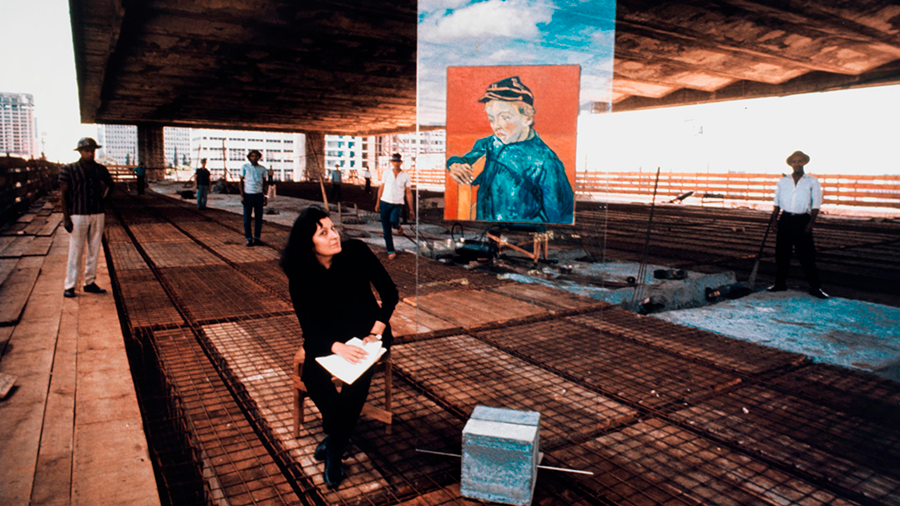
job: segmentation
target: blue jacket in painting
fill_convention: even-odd
[[[504,144],[494,135],[476,141],[471,151],[462,157],[449,157],[447,168],[456,163],[474,164],[482,155],[486,157],[484,168],[472,183],[473,187],[478,185],[476,219],[489,221],[550,223],[569,224],[573,223],[574,205],[573,191],[566,176],[564,165],[554,153],[533,130],[533,134],[530,139],[510,144]]]

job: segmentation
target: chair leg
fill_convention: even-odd
[[[304,418],[304,405],[300,390],[294,388],[293,402],[294,406],[293,413],[293,436],[296,440],[299,436],[300,425]]]
[[[388,360],[385,365],[385,409],[388,413],[392,413],[392,363]],[[386,433],[391,435],[392,427],[392,423],[388,423],[386,426]]]

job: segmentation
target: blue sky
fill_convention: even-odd
[[[421,0],[419,4],[418,56],[419,122],[424,125],[444,125],[446,116],[446,67],[453,66],[574,64],[582,65],[581,102],[584,109],[592,101],[610,100],[614,45],[615,0]]]

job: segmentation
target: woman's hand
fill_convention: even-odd
[[[332,352],[337,354],[349,362],[355,364],[360,362],[366,358],[369,354],[364,349],[357,346],[347,345],[336,341],[332,346]]]

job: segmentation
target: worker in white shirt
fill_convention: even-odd
[[[792,253],[795,249],[809,285],[809,294],[821,299],[827,299],[828,295],[822,290],[815,262],[815,249],[812,232],[815,221],[823,201],[822,189],[817,179],[804,173],[804,166],[809,163],[810,157],[801,151],[795,151],[785,161],[793,168],[793,173],[780,179],[777,185],[774,198],[774,208],[770,219],[771,225],[776,231],[776,275],[775,284],[767,289],[771,292],[783,291],[787,289],[786,285]]]
[[[391,158],[392,170],[386,170],[383,177],[382,184],[379,188],[375,211],[380,213],[386,247],[389,261],[396,257],[391,229],[396,227],[401,234],[403,228],[400,224],[400,215],[405,204],[412,206],[411,181],[409,174],[402,170],[402,156],[398,153],[394,153]],[[414,220],[414,211],[410,209],[410,218]]]

